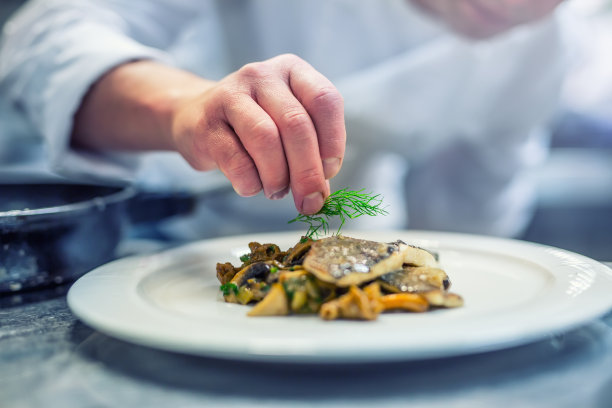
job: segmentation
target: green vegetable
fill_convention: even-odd
[[[270,273],[274,274],[274,273],[278,272],[278,267],[274,266],[271,266],[270,269]]]
[[[222,291],[224,296],[228,296],[232,291],[236,296],[238,294],[239,290],[236,284],[229,282],[230,283],[223,284],[220,286],[220,290]]]
[[[240,261],[244,262],[243,263],[248,261],[250,260],[250,256],[249,254],[245,254],[239,257]]]
[[[332,193],[325,201],[323,206],[320,211],[312,215],[299,214],[296,218],[292,219],[287,223],[292,223],[298,221],[303,222],[309,225],[307,232],[305,236],[309,238],[314,239],[322,234],[327,234],[329,230],[329,220],[333,217],[339,217],[340,223],[336,234],[339,234],[347,219],[353,219],[365,215],[373,216],[378,215],[386,215],[387,211],[381,207],[382,203],[382,197],[378,194],[374,195],[369,193],[363,193],[364,189],[353,191],[348,190],[345,188]]]

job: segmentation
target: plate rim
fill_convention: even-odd
[[[202,246],[220,244],[225,242],[244,241],[245,249],[250,239],[261,242],[274,242],[273,239],[287,240],[291,237],[300,237],[295,231],[279,232],[227,236],[191,242],[177,247],[146,255],[136,255],[116,260],[94,269],[81,277],[70,288],[67,297],[68,306],[75,316],[93,328],[111,336],[128,342],[173,352],[238,360],[298,363],[335,363],[403,361],[455,356],[497,350],[529,343],[546,337],[550,335],[569,331],[603,315],[612,309],[612,300],[595,299],[587,310],[580,308],[562,322],[546,322],[537,330],[513,336],[502,330],[484,342],[463,343],[441,349],[433,348],[395,354],[388,350],[384,352],[363,354],[356,351],[342,353],[335,349],[325,353],[309,351],[308,346],[283,349],[277,354],[270,353],[268,348],[259,353],[255,349],[236,343],[217,344],[212,348],[210,342],[205,349],[192,344],[178,344],[150,336],[137,330],[127,330],[109,322],[87,308],[79,294],[90,280],[101,278],[110,270],[120,267],[125,269],[146,261],[171,263],[171,257],[183,253],[189,253]],[[496,243],[548,254],[549,257],[565,257],[567,260],[594,269],[596,278],[602,280],[612,287],[612,270],[602,263],[580,254],[547,245],[514,239],[461,233],[414,230],[378,230],[374,231],[346,231],[345,235],[360,237],[384,235],[398,235],[418,237],[420,241],[434,240],[439,243],[451,240],[468,242],[468,247],[476,242],[487,242],[489,246]],[[159,265],[151,270],[135,268],[135,272],[123,275],[123,279],[131,280],[134,288],[145,278],[161,268]],[[148,302],[135,296],[131,299],[143,305]],[[567,268],[573,267],[568,263]]]

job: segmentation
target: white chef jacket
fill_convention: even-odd
[[[158,188],[205,186],[218,179],[218,172],[196,173],[175,153],[94,153],[73,150],[69,144],[72,118],[88,88],[107,70],[127,61],[146,58],[161,61],[212,79],[219,79],[249,62],[266,59],[282,53],[294,53],[309,62],[336,85],[344,97],[348,136],[346,161],[340,173],[332,182],[332,188],[361,188],[383,194],[390,216],[350,224],[352,228],[414,228],[448,230],[510,236],[519,233],[528,221],[534,194],[529,171],[546,157],[546,133],[541,131],[557,106],[564,65],[563,41],[558,15],[479,43],[461,38],[404,0],[260,0],[179,0],[33,0],[6,24],[0,56],[0,158],[5,174],[21,174],[110,183],[132,182]],[[216,203],[205,202],[195,217],[203,223],[205,234],[236,233],[282,225],[296,213],[290,198],[274,203],[261,197],[245,199],[232,196]],[[212,227],[221,218],[223,227]]]

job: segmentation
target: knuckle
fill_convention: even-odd
[[[259,79],[259,80],[267,78],[271,76],[270,70],[265,62],[253,62],[245,65],[241,67],[238,71],[238,75],[244,78],[251,79]]]
[[[222,164],[226,172],[232,176],[237,178],[244,177],[248,176],[255,171],[254,165],[249,157],[245,153],[241,152],[234,152],[227,155],[221,159]]]
[[[293,60],[300,60],[301,62],[301,58],[297,56],[297,55],[293,53],[288,52],[280,55],[279,54],[279,58]]]
[[[286,130],[294,136],[298,135],[302,135],[312,129],[312,123],[310,118],[306,111],[300,110],[294,110],[286,112],[283,116],[283,123]]]
[[[344,101],[342,96],[338,90],[333,87],[329,86],[320,88],[313,94],[312,99],[312,103],[316,106],[324,109],[343,110]]]
[[[295,54],[291,53],[285,53],[283,54],[282,54],[275,58],[277,58],[284,63],[288,63],[292,65],[297,64],[299,64],[303,62],[303,60]]]
[[[264,119],[257,122],[252,125],[248,131],[248,136],[252,143],[258,146],[266,147],[273,143],[278,136],[278,130],[273,122],[269,120]]]
[[[322,173],[318,170],[314,168],[306,168],[308,169],[303,169],[297,172],[295,176],[295,180],[302,188],[306,190],[310,190],[314,191],[322,185],[324,179]]]

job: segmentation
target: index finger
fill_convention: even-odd
[[[332,83],[328,79],[305,62],[295,64],[290,71],[288,81],[292,92],[308,113],[314,125],[318,140],[319,150],[323,166],[325,178],[329,179],[335,176],[340,169],[344,157],[346,140],[346,133],[344,115],[344,104],[342,96]]]
[[[303,106],[296,98],[284,81],[277,80],[268,82],[257,91],[257,100],[262,108],[267,112],[277,125],[279,130],[283,148],[290,174],[290,184],[296,207],[302,214],[313,214],[320,210],[329,191],[325,181],[324,171],[315,127],[310,116]]]

